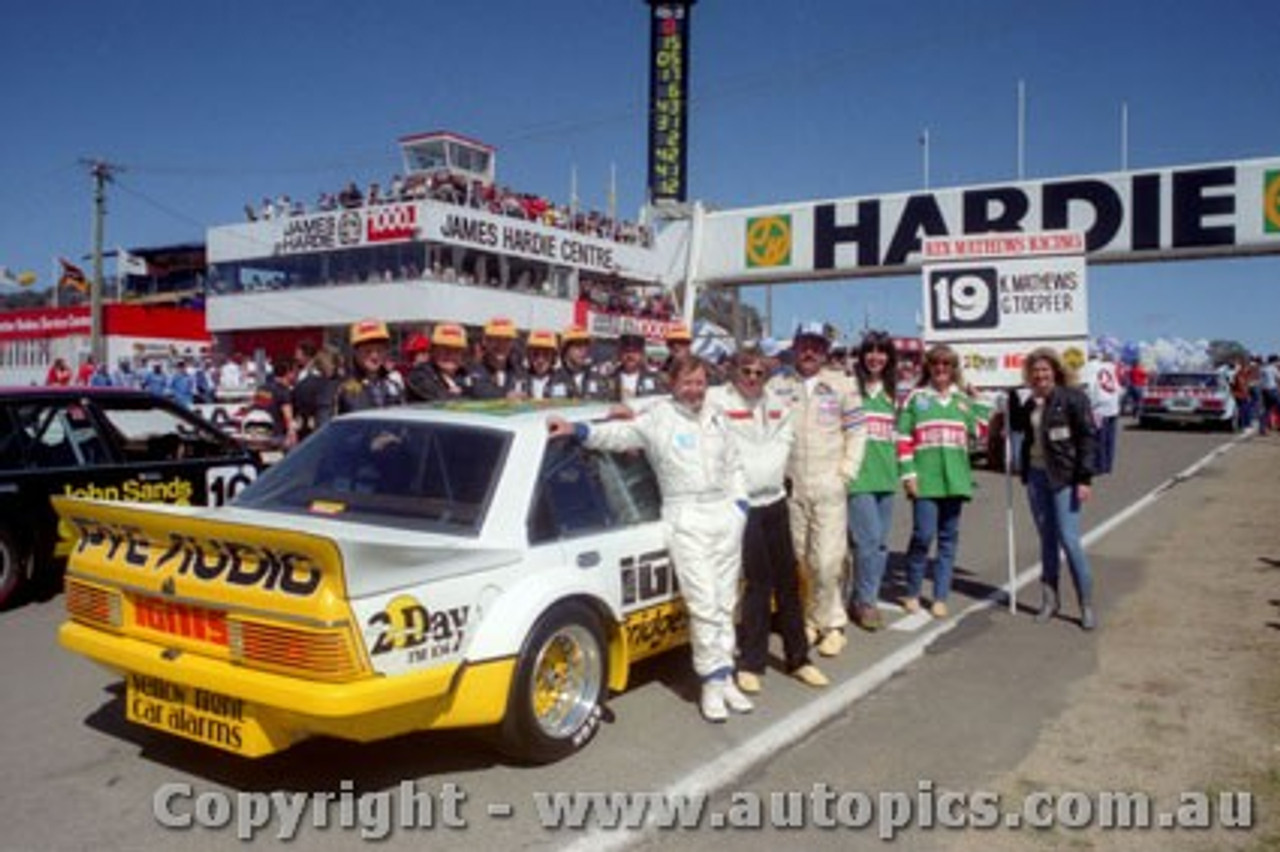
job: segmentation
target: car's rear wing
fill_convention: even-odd
[[[68,576],[166,600],[187,602],[222,609],[237,609],[313,623],[336,623],[347,618],[342,554],[336,542],[325,536],[284,527],[259,526],[212,519],[205,508],[130,504],[56,496],[51,500],[60,516],[74,531],[77,539],[68,558]]]

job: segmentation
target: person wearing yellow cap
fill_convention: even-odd
[[[337,414],[402,404],[404,400],[402,387],[393,377],[389,358],[390,350],[390,334],[385,323],[376,319],[362,319],[351,326],[349,337],[351,348],[351,367],[348,377],[339,387],[334,399]]]
[[[668,352],[667,369],[675,360],[688,356],[692,350],[692,335],[688,326],[684,322],[676,321],[668,326],[665,336],[665,341]]]
[[[590,359],[590,333],[581,325],[572,325],[565,330],[561,339],[561,367],[556,378],[568,388],[568,396],[572,398],[604,401],[613,400],[612,383]]]
[[[523,371],[514,355],[517,332],[516,324],[508,318],[494,318],[485,325],[482,346],[482,354],[470,371],[471,381],[469,395],[477,399],[496,399],[520,397]]]
[[[429,342],[429,359],[415,363],[406,378],[406,392],[410,401],[423,401],[428,402],[454,400],[465,396],[469,385],[469,377],[463,363],[467,342],[466,334],[461,325],[445,322],[436,324]]]
[[[542,329],[530,330],[526,339],[525,348],[526,371],[521,381],[520,389],[524,396],[534,399],[565,398],[569,396],[567,384],[555,381],[558,344],[557,336],[554,332]]]

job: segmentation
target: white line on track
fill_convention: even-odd
[[[941,620],[903,646],[848,680],[837,684],[743,743],[673,782],[660,792],[669,800],[706,794],[725,788],[757,764],[795,743],[839,715],[907,666],[919,659],[934,641],[954,629],[963,618],[993,607],[1006,600],[1011,592],[1007,584],[957,613],[954,618]],[[1222,445],[1089,531],[1082,540],[1086,548],[1158,500],[1165,491],[1191,477],[1252,434],[1247,431],[1234,440]],[[655,829],[651,826],[639,829],[593,829],[563,849],[567,852],[600,852],[626,848],[643,840]],[[1039,578],[1040,566],[1037,562],[1017,575],[1014,583],[1019,588]],[[917,613],[934,622],[927,613]]]

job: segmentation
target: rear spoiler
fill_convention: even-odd
[[[62,496],[51,498],[55,509],[77,538],[68,557],[68,574],[104,584],[170,598],[209,603],[216,606],[337,621],[346,615],[344,567],[340,550],[333,538],[289,528],[252,525],[214,519],[207,508],[150,504],[142,505]]]

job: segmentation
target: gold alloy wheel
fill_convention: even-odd
[[[603,650],[593,632],[582,625],[571,623],[557,628],[538,649],[530,682],[530,699],[534,718],[539,728],[549,737],[560,739],[572,736],[595,710],[603,679]]]

